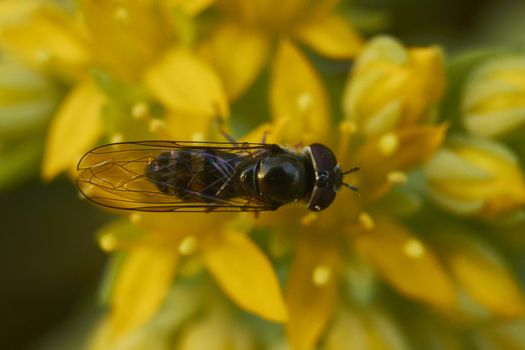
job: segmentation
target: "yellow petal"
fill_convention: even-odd
[[[229,113],[227,99],[221,81],[213,69],[203,60],[187,49],[177,48],[172,50],[152,66],[146,73],[144,79],[147,87],[153,95],[172,111],[180,114],[201,115],[210,118],[214,116],[227,116]]]
[[[436,202],[447,209],[462,215],[476,215],[486,217],[494,217],[502,214],[514,212],[523,206],[525,199],[525,180],[517,158],[510,148],[496,142],[477,138],[454,137],[450,139],[446,147],[440,150],[425,166],[425,173],[427,178],[429,193]]]
[[[327,336],[325,350],[403,350],[408,348],[408,345],[396,323],[387,315],[381,311],[372,309],[363,311],[355,310],[344,310],[340,312]]]
[[[227,311],[213,310],[209,315],[188,327],[187,331],[182,334],[176,348],[180,350],[199,350],[206,349],[229,350],[246,350],[255,348],[255,344],[254,337],[245,329],[234,323]]]
[[[178,251],[171,246],[149,245],[142,245],[131,250],[123,263],[116,280],[111,301],[111,330],[113,337],[117,338],[143,325],[153,317],[163,303],[173,279],[178,259]]]
[[[121,219],[112,222],[99,229],[96,235],[97,236],[97,240],[102,250],[109,252],[122,249],[131,248],[139,244],[143,243],[145,237],[146,231],[133,224],[127,219]]]
[[[407,320],[403,316],[403,321],[404,329],[410,329],[410,341],[412,349],[435,349],[458,350],[464,350],[465,346],[460,329],[458,329],[458,323],[454,322],[449,322],[452,320],[440,315],[434,315],[428,312],[410,312]],[[451,318],[456,319],[457,314],[454,314]]]
[[[42,170],[42,175],[45,180],[50,180],[63,170],[71,169],[75,167],[81,156],[91,148],[102,133],[102,126],[100,118],[101,109],[106,101],[105,97],[96,87],[88,77],[77,84],[65,99],[58,111],[51,124],[48,132]]]
[[[296,143],[300,141],[307,142],[326,139],[331,124],[329,107],[326,92],[320,78],[312,66],[298,49],[290,41],[283,41],[280,45],[276,56],[272,72],[270,91],[270,97],[272,116],[276,122],[283,120],[288,121],[284,142]]]
[[[204,252],[205,262],[209,270],[226,293],[242,308],[266,319],[278,322],[284,322],[287,318],[287,313],[277,277],[271,263],[258,247],[243,234],[237,232],[227,231],[214,241],[209,243]]]
[[[376,221],[376,228],[357,237],[354,242],[356,247],[391,285],[401,293],[411,298],[425,302],[441,308],[449,309],[455,305],[456,301],[454,286],[433,252],[431,247],[400,225],[380,219]]]
[[[345,114],[347,119],[356,123],[360,132],[366,135],[374,135],[391,131],[400,126],[410,126],[422,121],[428,121],[437,103],[440,99],[445,85],[445,76],[441,51],[437,47],[406,49],[395,39],[388,37],[379,37],[370,41],[365,47],[359,57],[349,77],[343,99]]]
[[[265,64],[269,49],[269,40],[263,33],[248,29],[232,24],[225,24],[214,31],[209,41],[205,43],[201,49],[204,55],[216,69],[223,81],[225,90],[230,100],[234,100],[243,94],[256,78]]]
[[[216,0],[163,0],[163,4],[167,10],[182,9],[186,13],[191,16],[195,16],[211,6]]]
[[[465,127],[470,133],[477,136],[491,138],[496,137],[515,136],[514,133],[519,132],[525,121],[525,105],[524,101],[525,93],[525,57],[521,55],[509,55],[495,58],[477,67],[470,73],[465,85],[462,100],[462,116]]]
[[[477,302],[494,313],[508,317],[517,317],[525,314],[525,298],[515,278],[501,255],[488,245],[465,234],[456,231],[452,233],[441,233],[439,239],[442,253],[448,266],[461,287]]]
[[[24,1],[9,2],[2,2],[0,9],[0,17],[5,17],[2,12],[7,11],[16,11],[17,15],[16,20],[2,22],[0,26],[0,44],[3,49],[13,54],[31,66],[67,76],[78,77],[84,70],[91,58],[84,39],[81,35],[78,27],[67,14],[52,5],[30,6]]]
[[[525,349],[525,320],[522,318],[517,320],[506,322],[492,323],[484,327],[480,327],[473,332],[473,336],[479,349],[496,350],[520,350]]]
[[[133,80],[139,78],[147,65],[154,60],[167,42],[169,37],[168,25],[163,21],[163,17],[159,15],[160,11],[159,3],[154,1],[106,1],[82,0],[78,4],[82,13],[82,19],[91,37],[90,43],[94,53],[94,59],[113,74],[122,79]]]
[[[292,348],[296,350],[313,349],[332,315],[337,299],[337,292],[339,276],[339,257],[335,247],[325,241],[319,241],[311,237],[305,237],[301,241],[289,274],[289,279],[286,286],[286,299],[289,311],[289,321],[287,329],[287,335]]]
[[[264,123],[254,128],[250,132],[240,139],[240,141],[245,142],[260,143],[264,141],[264,143],[280,143],[284,139],[286,139],[286,134],[288,131],[289,120],[281,119],[270,123]]]
[[[342,59],[354,57],[360,50],[363,45],[363,41],[360,36],[353,28],[350,23],[339,16],[335,15],[331,15],[316,21],[313,21],[300,28],[296,35],[302,41],[313,49],[321,54],[331,58]]]
[[[325,17],[333,8],[339,0],[252,0],[248,1],[244,0],[218,0],[217,2],[220,8],[226,12],[226,17],[231,17],[248,26],[262,28],[271,33],[277,33],[285,35],[293,30],[297,24],[306,21]]]
[[[91,334],[87,349],[92,350],[106,350],[110,349],[129,350],[164,350],[173,347],[173,330],[181,329],[190,319],[194,319],[195,315],[202,311],[202,289],[200,285],[179,283],[172,286],[160,309],[156,314],[154,318],[143,327],[134,331],[128,333],[117,339],[112,336],[111,321],[111,317],[106,317],[100,321],[98,325]]]
[[[375,198],[381,195],[390,188],[393,183],[389,177],[393,172],[405,171],[422,163],[432,156],[443,142],[446,134],[447,129],[447,125],[416,125],[399,130],[399,131],[385,134],[379,137],[370,138],[368,142],[359,150],[355,158],[348,163],[353,164],[360,164],[362,170],[357,175],[366,180],[362,184],[362,192],[366,198]]]

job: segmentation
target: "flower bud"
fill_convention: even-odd
[[[355,67],[348,80],[343,100],[344,110],[347,119],[356,123],[363,134],[373,135],[390,131],[398,127],[416,124],[429,119],[436,104],[441,98],[445,82],[441,50],[436,47],[406,49],[395,39],[388,37],[379,37],[368,43],[357,60]]]
[[[473,71],[466,84],[462,104],[462,117],[465,128],[474,135],[485,137],[502,137],[514,132],[517,128],[525,126],[525,55],[516,55],[496,58],[482,65]]]
[[[525,182],[517,160],[510,150],[500,144],[487,140],[458,138],[452,140],[448,145],[437,152],[425,167],[425,171],[430,195],[436,202],[452,212],[462,215],[486,216],[492,217],[518,209],[525,201]]]

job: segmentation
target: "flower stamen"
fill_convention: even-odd
[[[410,239],[405,243],[403,247],[403,251],[408,257],[418,259],[416,258],[421,258],[425,253],[426,250],[424,244],[420,241],[416,239],[412,238],[413,239]]]
[[[392,184],[403,184],[407,182],[407,176],[404,172],[400,171],[392,171],[387,174],[387,181]]]
[[[367,213],[365,212],[361,212],[358,217],[358,221],[365,230],[373,230],[375,227],[375,222],[371,216]]]
[[[313,104],[313,98],[311,94],[306,92],[301,94],[300,94],[297,99],[297,104],[300,112],[306,112],[312,108]]]
[[[198,245],[198,238],[192,235],[189,235],[182,240],[178,247],[178,249],[181,255],[188,256],[193,254],[197,251]]]
[[[99,245],[103,251],[108,252],[110,252],[115,251],[118,245],[118,241],[114,234],[105,234],[99,238]]]
[[[138,213],[135,212],[130,215],[130,219],[131,223],[135,224],[136,225],[140,224],[142,222],[143,218],[142,214]]]
[[[122,142],[124,138],[123,134],[119,133],[114,133],[110,138],[110,143],[117,143]]]
[[[380,137],[377,144],[379,152],[384,156],[390,156],[394,154],[397,150],[399,146],[399,139],[397,135],[393,133],[387,133]]]
[[[302,217],[301,220],[301,225],[306,226],[308,226],[318,219],[318,217],[317,213],[313,212],[310,212]]]
[[[123,22],[127,22],[129,19],[129,13],[127,9],[121,6],[120,6],[116,8],[113,14],[113,16],[116,21]]]
[[[163,120],[159,119],[152,119],[149,123],[149,131],[153,133],[162,135],[169,138],[170,134],[169,132],[167,123]]]
[[[315,286],[321,287],[327,285],[328,283],[331,279],[332,275],[332,269],[328,266],[323,264],[319,264],[313,269],[312,274],[312,281]]]
[[[138,120],[143,120],[148,119],[150,110],[149,108],[149,104],[145,102],[136,102],[132,107],[131,111],[132,117]]]
[[[349,121],[343,121],[339,127],[341,136],[338,147],[338,154],[340,159],[346,159],[347,153],[349,146],[351,136],[356,133],[357,129],[357,125],[353,122]]]

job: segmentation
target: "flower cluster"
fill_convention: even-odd
[[[328,210],[310,214],[303,207],[292,205],[255,217],[249,213],[115,213],[120,217],[97,233],[98,243],[111,257],[100,293],[107,311],[91,331],[88,349],[398,349],[459,348],[514,349],[525,347],[525,297],[516,274],[516,256],[523,252],[525,181],[522,164],[525,106],[525,54],[497,52],[446,59],[439,46],[409,47],[387,35],[365,38],[352,25],[335,0],[126,0],[114,1],[80,0],[75,2],[3,0],[0,4],[0,47],[5,56],[0,63],[0,113],[10,116],[1,119],[0,159],[7,156],[3,145],[18,145],[10,153],[13,165],[0,171],[0,186],[17,177],[17,165],[24,161],[35,164],[41,147],[26,140],[41,132],[50,119],[43,150],[42,177],[48,181],[64,171],[75,177],[75,165],[83,154],[100,143],[155,139],[207,141],[221,140],[218,120],[241,141],[276,143],[294,150],[315,141],[333,148],[342,167],[360,166],[362,170],[344,179],[361,188],[358,195],[342,190]]]

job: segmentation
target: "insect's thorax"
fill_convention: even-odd
[[[310,196],[314,183],[313,167],[308,158],[302,154],[289,152],[279,148],[260,157],[258,157],[239,165],[240,170],[237,178],[238,190],[252,196],[257,197],[261,200],[271,205],[275,209],[284,204],[299,201],[306,201]]]

